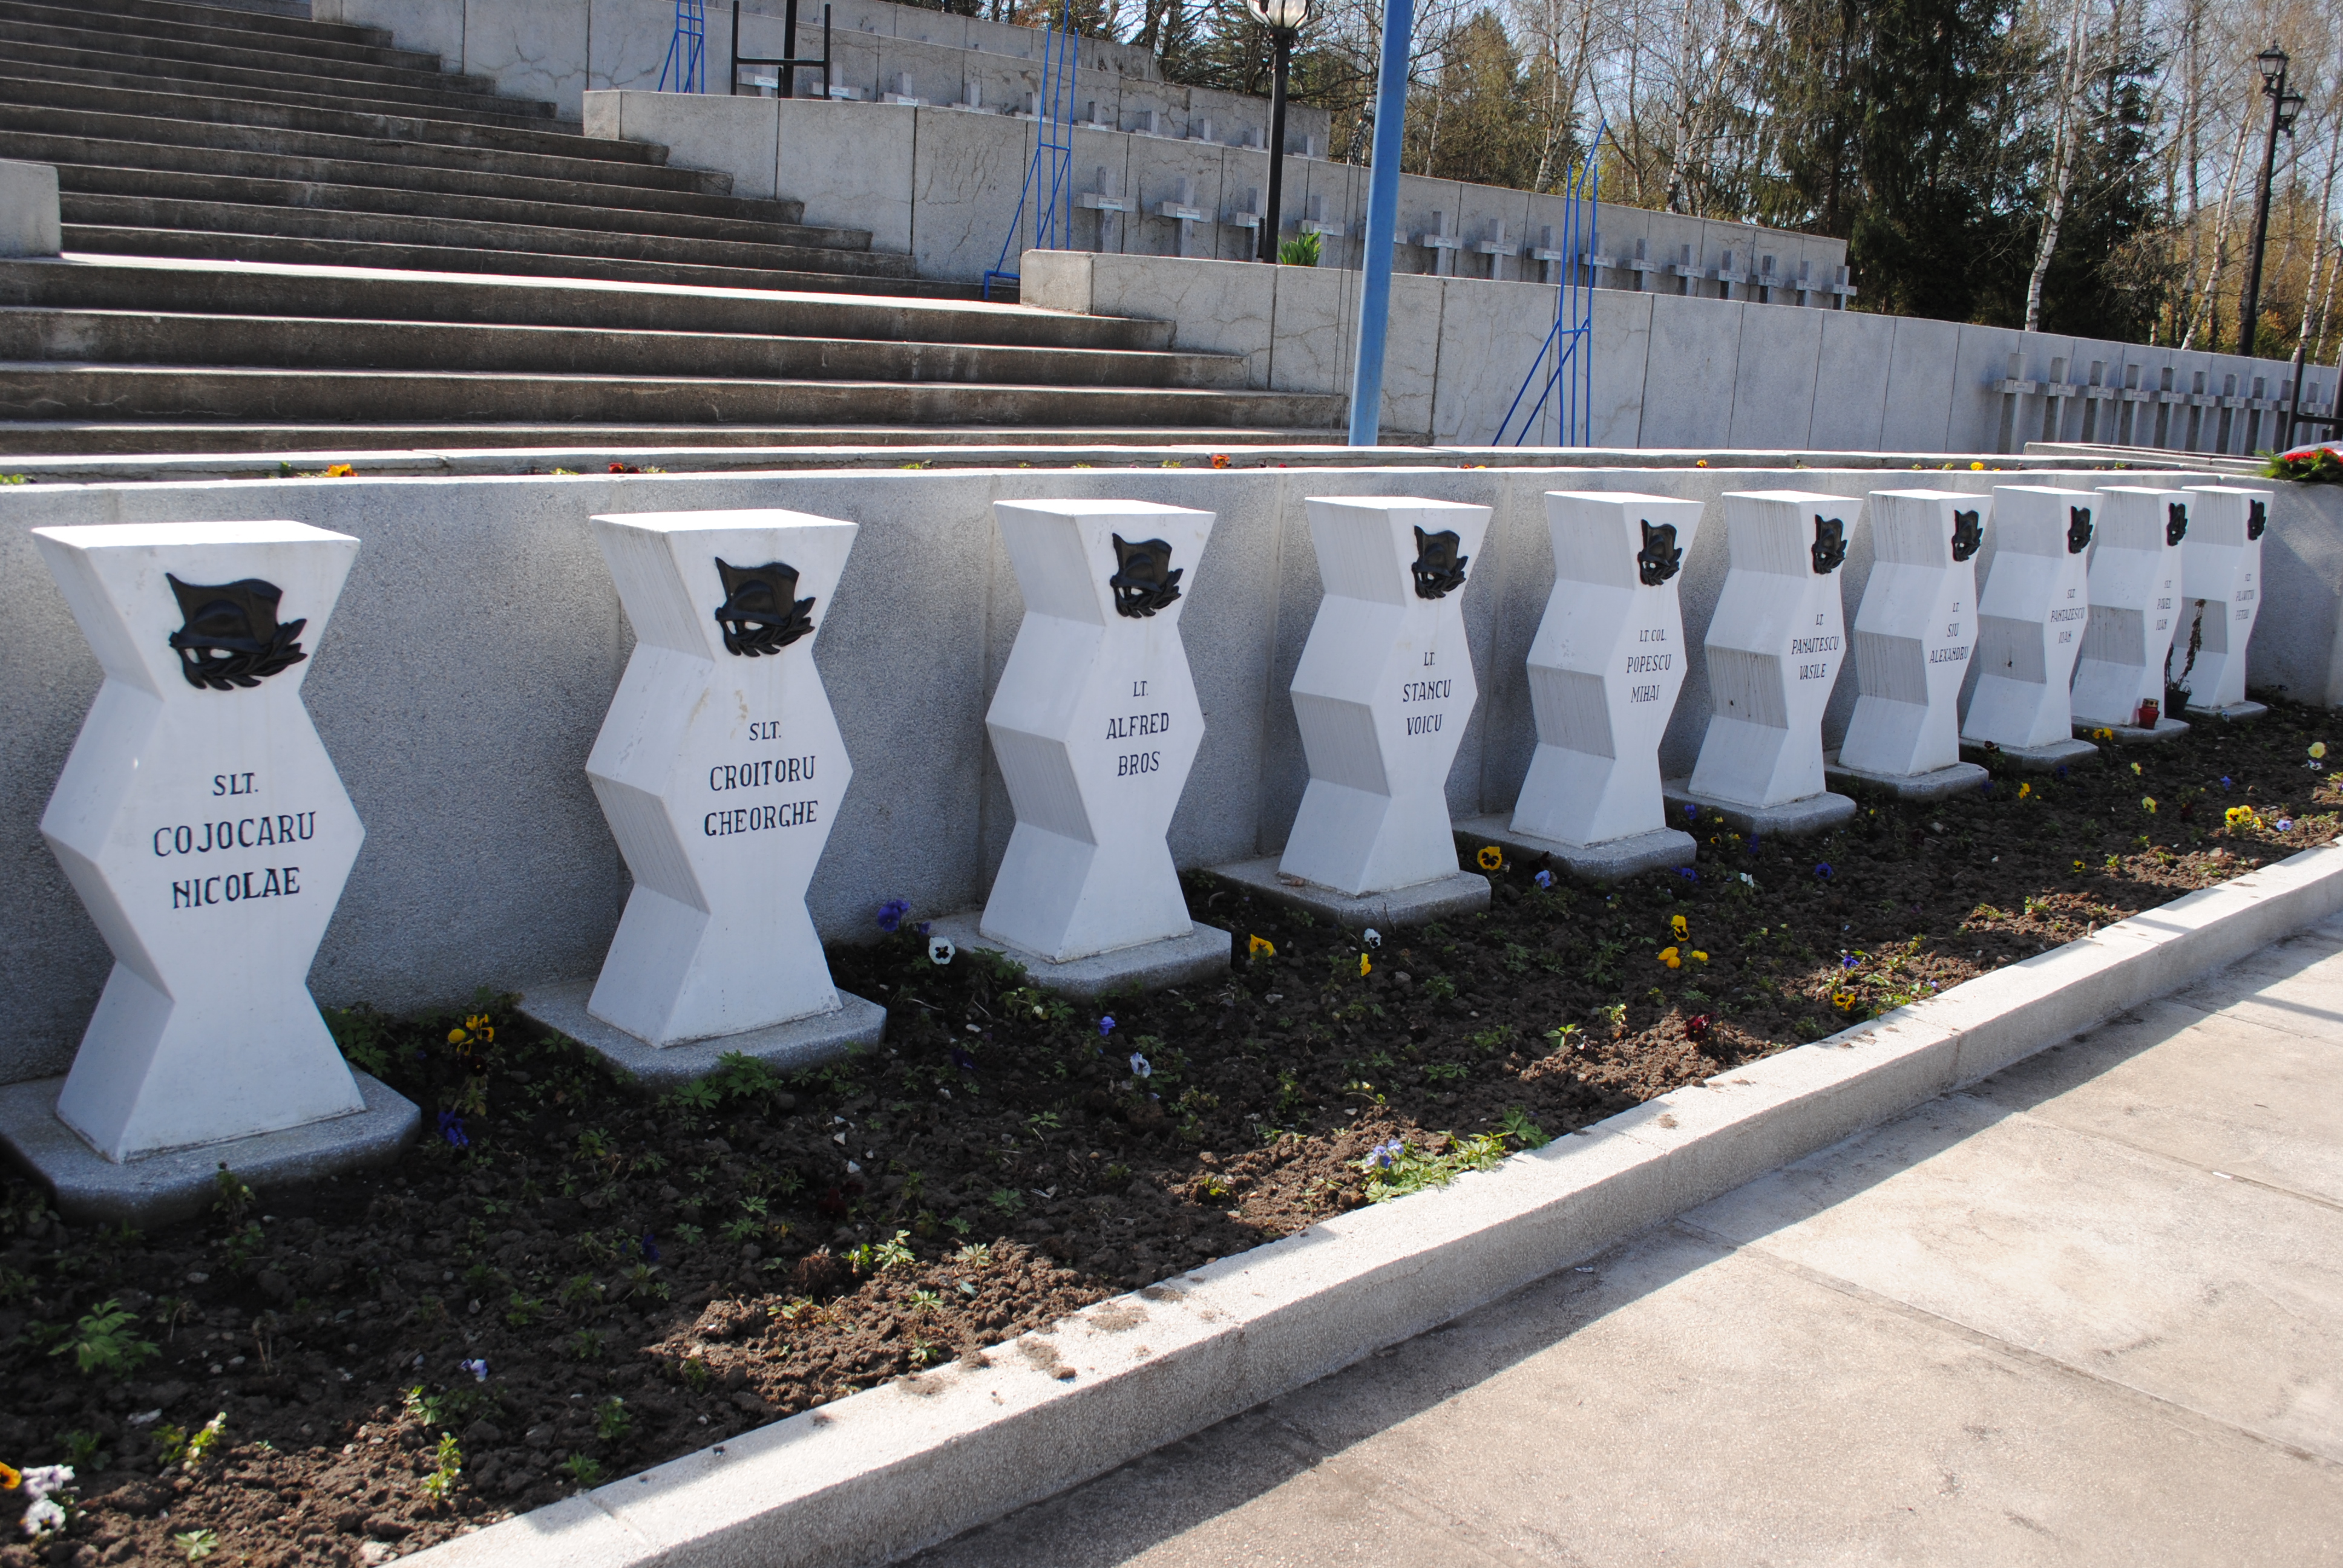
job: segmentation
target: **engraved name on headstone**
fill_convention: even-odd
[[[1859,695],[1837,758],[1840,767],[1899,779],[1934,772],[1959,764],[1958,696],[1978,634],[1975,560],[1994,510],[1992,498],[1936,491],[1881,490],[1868,496],[1874,562],[1855,621],[1854,653]]]
[[[2190,529],[2183,547],[2183,598],[2204,604],[2201,618],[2189,604],[2190,618],[2201,626],[2201,639],[2188,679],[2190,709],[2210,712],[2237,707],[2246,701],[2247,648],[2261,606],[2263,538],[2275,497],[2272,491],[2237,487],[2191,487]],[[2176,638],[2186,639],[2188,631],[2176,626]],[[2183,659],[2174,659],[2176,679]]]
[[[2089,616],[2080,648],[2070,697],[2073,721],[2079,726],[2139,727],[2143,702],[2163,707],[2166,658],[2182,617],[2182,578],[2192,498],[2186,491],[2148,487],[2101,487],[2094,518],[2097,536],[2088,569]]]
[[[2029,749],[2073,741],[2069,685],[2089,619],[2088,553],[2094,534],[2097,492],[2041,486],[1998,486],[1994,490],[1995,554],[1980,594],[1980,636],[1973,660],[1978,671],[1960,731],[1965,741]]]

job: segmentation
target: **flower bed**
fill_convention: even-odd
[[[993,1344],[1101,1298],[1289,1232],[1340,1209],[1406,1194],[1665,1091],[1841,1028],[2336,835],[2342,799],[2312,751],[2324,715],[2282,704],[2268,717],[2046,776],[1998,776],[1977,795],[1922,809],[1877,805],[1825,839],[1753,844],[1704,821],[1699,867],[1595,890],[1498,856],[1488,914],[1406,932],[1353,934],[1272,908],[1206,875],[1188,882],[1195,916],[1238,932],[1238,964],[1226,981],[1086,1006],[1036,990],[994,962],[930,944],[916,911],[873,898],[890,931],[831,954],[840,984],[890,1008],[885,1047],[785,1081],[745,1062],[654,1102],[565,1041],[535,1038],[493,998],[448,1017],[333,1016],[346,1051],[426,1105],[427,1138],[389,1171],[257,1195],[224,1171],[214,1213],[148,1236],[63,1226],[20,1184],[0,1204],[1,1458],[36,1478],[5,1499],[48,1534],[0,1549],[0,1563],[97,1560],[374,1563],[786,1414]]]

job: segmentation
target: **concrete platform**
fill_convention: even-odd
[[[568,1036],[652,1091],[667,1091],[715,1072],[723,1056],[739,1051],[782,1073],[841,1057],[859,1046],[874,1046],[882,1040],[888,1013],[882,1006],[841,990],[842,1010],[756,1030],[662,1048],[655,1047],[591,1015],[586,1008],[594,982],[580,980],[525,989],[519,1010],[524,1018]]]
[[[1664,794],[1674,816],[1689,804],[1703,813],[1715,812],[1739,831],[1753,836],[1804,836],[1828,830],[1852,819],[1858,809],[1857,803],[1847,796],[1828,791],[1775,806],[1760,807],[1695,794],[1690,789],[1688,777],[1664,782]]]
[[[2191,706],[2186,710],[2192,719],[2206,720],[2242,721],[2257,719],[2266,716],[2269,710],[2266,705],[2248,700],[2217,709],[2203,709]]]
[[[1964,739],[1961,748],[1964,755],[1979,758],[1995,755],[2022,770],[2047,772],[2061,767],[2097,759],[2100,755],[2097,746],[2087,741],[2072,739],[2052,742],[2046,746],[2026,748],[1996,747],[1989,752],[1985,744],[1971,742]]]
[[[302,1184],[394,1161],[416,1133],[422,1119],[419,1107],[368,1074],[353,1070],[366,1107],[359,1112],[273,1133],[167,1151],[117,1164],[101,1156],[55,1115],[64,1076],[0,1086],[0,1148],[50,1191],[56,1211],[71,1223],[130,1224],[144,1229],[205,1211],[214,1201],[216,1173],[222,1163],[264,1196],[273,1189]]]
[[[1072,996],[1097,997],[1117,992],[1151,991],[1224,975],[1231,967],[1233,940],[1232,932],[1197,922],[1188,935],[1062,962],[980,934],[980,912],[971,910],[931,921],[930,934],[948,938],[960,951],[983,950],[1003,954],[1022,965],[1035,983]]]
[[[1470,819],[1456,826],[1459,836],[1473,845],[1493,842],[1524,857],[1545,855],[1576,879],[1599,884],[1615,883],[1644,872],[1694,865],[1697,845],[1691,835],[1667,828],[1596,845],[1574,845],[1512,829],[1509,814],[1496,814]]]
[[[1936,801],[1981,789],[1990,776],[1984,767],[1964,761],[1918,775],[1891,775],[1846,768],[1836,761],[1836,752],[1825,756],[1825,778],[1831,785],[1850,794],[1869,794],[1914,802]]]
[[[2335,921],[1739,1190],[1443,1328],[917,1557],[913,1568],[1200,1568],[1375,1564],[1955,1563],[2200,1567],[2335,1562],[2343,1513],[2343,1126],[2328,1110],[2343,1094],[2343,920]]]
[[[1489,880],[1476,872],[1463,871],[1406,888],[1353,896],[1328,888],[1286,878],[1279,871],[1277,856],[1213,867],[1212,871],[1250,893],[1352,929],[1401,929],[1486,910],[1492,899]]]
[[[2188,733],[2191,726],[2184,721],[2160,718],[2152,729],[2132,725],[2112,724],[2096,724],[2078,719],[2074,725],[2077,739],[2090,740],[2100,731],[2106,731],[2112,743],[2117,745],[2152,744],[2176,739]]]

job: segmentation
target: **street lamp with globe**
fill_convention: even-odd
[[[1277,260],[1282,219],[1281,213],[1282,162],[1284,155],[1287,85],[1292,45],[1298,35],[1310,20],[1312,0],[1243,0],[1248,13],[1272,33],[1274,49],[1274,67],[1270,134],[1267,204],[1261,228],[1259,259],[1269,263]]]
[[[2303,95],[2289,88],[2288,81],[2288,55],[2275,42],[2256,56],[2265,94],[2271,101],[2271,119],[2266,140],[2264,166],[2258,192],[2253,241],[2247,276],[2241,302],[2238,353],[2252,356],[2257,333],[2268,216],[2274,181],[2276,146],[2280,134],[2291,136],[2295,123],[2306,101]]]

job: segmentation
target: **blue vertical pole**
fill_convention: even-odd
[[[1351,398],[1349,446],[1371,447],[1379,444],[1379,419],[1390,302],[1413,0],[1385,0],[1363,265],[1363,289]]]

